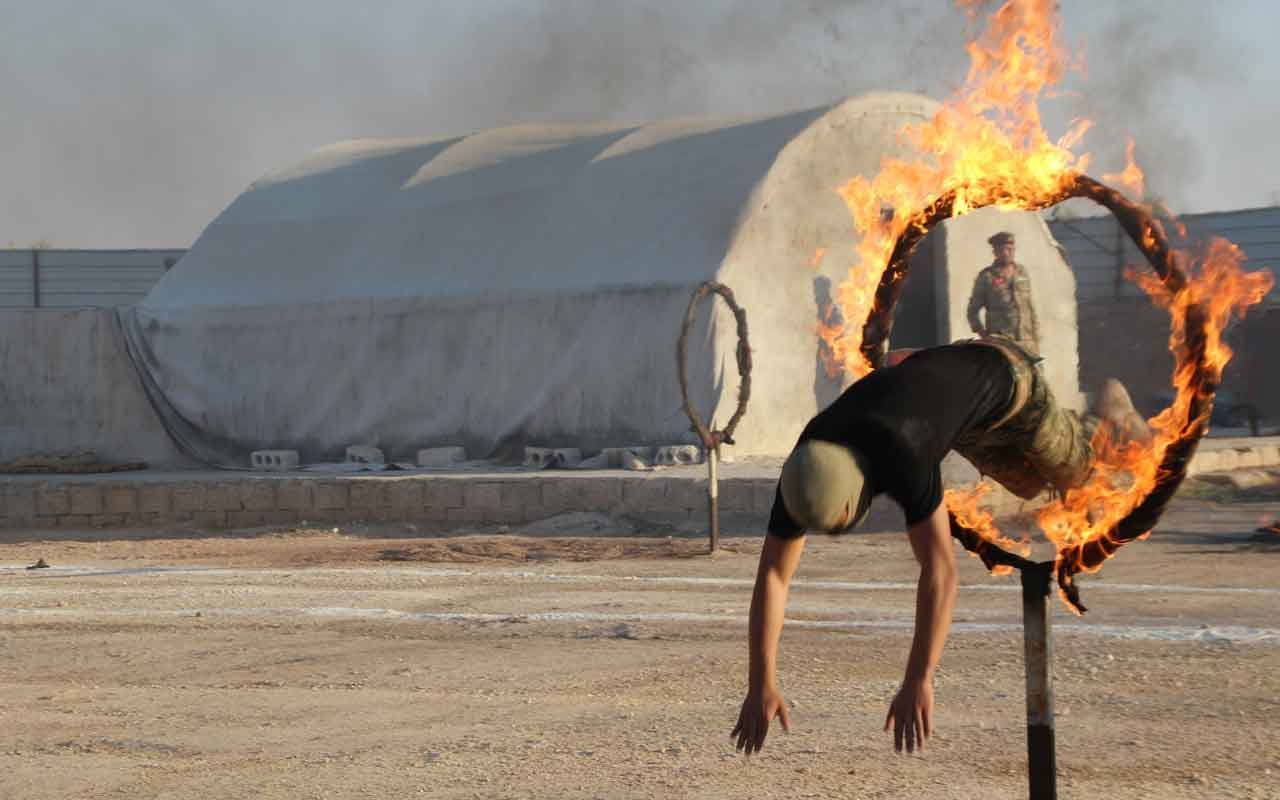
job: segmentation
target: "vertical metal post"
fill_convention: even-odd
[[[41,285],[39,249],[32,248],[32,288],[33,308],[41,308]]]
[[[709,475],[708,488],[710,535],[710,552],[714,553],[718,550],[719,538],[718,513],[718,446],[707,447],[707,459]]]
[[[1056,800],[1056,765],[1051,673],[1051,634],[1048,598],[1052,581],[1052,562],[1021,570],[1024,624],[1029,792],[1030,800]]]

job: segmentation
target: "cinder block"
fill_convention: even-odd
[[[71,506],[69,493],[65,489],[41,487],[37,490],[36,505],[38,515],[44,515],[60,517],[70,514]]]
[[[589,478],[575,482],[580,485],[578,498],[583,510],[605,512],[618,510],[622,505],[622,481],[615,478],[607,478],[593,479]]]
[[[87,529],[92,527],[92,517],[89,515],[61,515],[57,517],[57,523],[58,527],[66,529]]]
[[[475,509],[483,511],[487,511],[491,514],[501,507],[502,503],[500,483],[468,483],[464,490],[464,507],[468,509]]]
[[[36,491],[34,487],[10,486],[5,493],[5,515],[7,519],[15,521],[29,520],[36,516]]]
[[[668,480],[663,478],[625,478],[620,481],[621,493],[621,508],[630,513],[647,512],[660,512],[666,510]]]
[[[465,481],[459,479],[437,478],[428,481],[424,487],[424,504],[425,508],[440,509],[460,508],[464,507],[463,490]]]
[[[660,466],[672,466],[698,464],[703,463],[703,449],[696,445],[671,445],[657,448],[654,457],[654,464]]]
[[[296,470],[300,463],[299,453],[295,450],[260,450],[251,453],[251,465],[255,470],[273,472]]]
[[[380,486],[378,482],[371,480],[356,480],[350,483],[349,492],[349,508],[353,510],[371,510],[377,507],[380,493]]]
[[[223,511],[206,510],[193,512],[192,521],[196,526],[211,528],[224,528],[226,524],[227,513]]]
[[[155,486],[144,486],[139,489],[138,495],[138,511],[144,513],[153,513],[162,514],[169,513],[172,509],[172,491],[169,486],[159,485]]]
[[[669,484],[667,495],[668,503],[673,509],[696,510],[702,510],[706,508],[708,503],[708,496],[707,491],[708,481],[705,477],[696,479],[672,479]]]
[[[253,511],[234,511],[227,514],[227,526],[234,528],[243,528],[260,526],[265,523],[265,517],[263,512]]]
[[[776,495],[777,486],[776,481],[768,480],[756,480],[753,485],[753,504],[752,509],[754,513],[767,514],[771,512]]]
[[[1261,460],[1261,466],[1268,467],[1280,465],[1280,446],[1274,445],[1268,445],[1257,449]]]
[[[205,510],[205,487],[197,483],[184,483],[173,487],[171,494],[173,510],[179,512],[193,513]]]
[[[447,468],[468,460],[465,448],[458,446],[451,446],[422,449],[418,450],[416,462],[419,467],[428,468]]]
[[[1237,455],[1236,465],[1235,469],[1255,469],[1262,466],[1260,452],[1251,448],[1236,448],[1235,451]]]
[[[541,488],[537,480],[507,481],[500,486],[501,501],[500,505],[504,510],[517,509],[541,508],[542,501]],[[500,520],[504,521],[515,521],[513,520]]]
[[[385,464],[386,462],[384,454],[382,450],[376,447],[365,445],[354,445],[346,448],[346,461],[352,463],[377,464]]]
[[[128,487],[115,487],[106,490],[105,495],[104,509],[107,514],[132,514],[138,510],[138,494],[136,489]]]
[[[115,528],[122,527],[125,523],[127,515],[123,514],[114,514],[107,513],[91,515],[90,520],[90,524],[95,528]]]
[[[102,490],[100,486],[92,485],[88,486],[72,486],[69,490],[71,514],[93,515],[102,513]]]
[[[748,514],[753,513],[753,494],[754,488],[750,480],[737,478],[738,479],[722,479],[718,481],[718,508],[725,513],[739,513]]]
[[[336,481],[317,481],[312,486],[314,502],[314,508],[319,511],[342,511],[347,509],[349,500],[348,487],[344,482]]]
[[[233,482],[209,484],[205,489],[205,498],[203,510],[218,512],[238,511],[242,509],[240,497],[239,486]]]
[[[310,481],[298,480],[286,480],[276,485],[276,504],[281,510],[290,511],[306,511],[313,508],[313,495]]]
[[[274,511],[278,508],[274,480],[270,479],[259,479],[240,484],[239,496],[241,508],[247,511],[262,512]]]
[[[1233,449],[1216,450],[1217,464],[1215,471],[1229,471],[1237,468],[1239,461],[1239,454]]]
[[[387,504],[391,509],[406,512],[413,512],[419,510],[424,505],[424,493],[422,485],[418,480],[399,480],[386,484],[385,489],[387,497]]]
[[[554,515],[570,511],[588,510],[578,489],[581,485],[591,479],[550,478],[543,481],[541,486],[542,508],[549,515]]]
[[[524,467],[536,469],[574,467],[583,461],[580,448],[553,448],[525,447]]]

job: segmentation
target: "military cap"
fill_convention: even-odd
[[[1006,231],[1000,231],[989,238],[988,241],[993,248],[998,247],[1005,243],[1014,243],[1015,238],[1013,233]]]

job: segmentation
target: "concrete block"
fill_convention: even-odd
[[[485,513],[487,517],[492,517],[502,505],[501,485],[497,483],[476,483],[468,482],[464,489],[464,508],[478,510]]]
[[[525,447],[524,467],[536,469],[574,467],[583,461],[581,450],[577,448],[555,448]]]
[[[87,486],[72,486],[69,491],[71,514],[93,515],[102,513],[102,487],[95,485]]]
[[[1225,449],[1216,451],[1217,461],[1216,471],[1229,471],[1237,468],[1239,463],[1239,455],[1237,451],[1233,449]]]
[[[655,448],[646,446],[631,446],[633,447],[605,448],[601,453],[607,458],[607,467],[617,469],[635,469],[633,462],[637,461],[650,466],[653,462]]]
[[[386,505],[391,509],[408,513],[415,512],[421,509],[424,504],[424,493],[422,483],[416,480],[409,479],[390,482],[385,485]]]
[[[386,460],[382,450],[376,447],[365,445],[354,445],[346,448],[346,461],[350,463],[379,464],[385,464]]]
[[[753,499],[752,512],[759,514],[769,514],[772,510],[776,494],[777,486],[776,481],[768,480],[756,480],[753,485]]]
[[[1237,455],[1236,469],[1255,469],[1262,466],[1260,453],[1256,450],[1252,448],[1236,448],[1235,451]]]
[[[12,486],[5,492],[4,511],[6,518],[16,521],[31,519],[36,516],[36,499],[37,493],[34,487]]]
[[[658,512],[665,511],[668,503],[667,488],[670,480],[662,478],[637,478],[621,479],[621,506],[624,511],[632,513],[641,512]]]
[[[278,508],[274,480],[256,480],[241,484],[239,494],[241,508],[247,511],[264,512],[273,511]]]
[[[1258,448],[1259,456],[1261,460],[1261,466],[1267,467],[1280,465],[1280,445],[1269,445]]]
[[[224,528],[226,525],[227,513],[223,511],[206,510],[193,512],[192,523],[199,527],[212,528]]]
[[[313,494],[310,482],[301,480],[285,480],[275,486],[276,504],[279,509],[286,511],[306,511],[313,508]]]
[[[355,480],[350,483],[349,490],[349,509],[354,510],[372,510],[378,506],[380,491],[380,483],[372,480]]]
[[[36,510],[39,515],[44,515],[60,517],[71,513],[71,507],[70,494],[63,488],[51,488],[43,486],[37,490],[36,503]]]
[[[277,525],[293,525],[297,523],[299,519],[298,511],[280,510],[263,512],[263,517],[266,524]]]
[[[266,519],[263,512],[253,511],[233,511],[227,513],[227,525],[232,528],[244,528],[260,526],[265,524]]]
[[[614,478],[580,481],[579,503],[588,511],[608,512],[618,510],[622,505],[622,481]]]
[[[191,482],[173,486],[171,496],[173,511],[193,513],[205,510],[205,495],[206,491],[204,485],[199,483]]]
[[[462,508],[464,504],[463,492],[465,481],[461,479],[439,478],[427,481],[424,488],[424,504],[425,508],[440,509]]]
[[[527,516],[527,509],[541,509],[542,503],[541,487],[538,480],[521,480],[502,483],[500,491],[501,496],[500,507],[504,510],[521,510],[521,518]],[[514,520],[499,520],[503,521],[516,521]]]
[[[100,514],[91,515],[90,520],[90,524],[95,528],[117,528],[125,526],[127,514],[118,514],[104,513]]]
[[[236,483],[224,482],[209,485],[205,487],[204,511],[222,512],[237,511],[242,510],[240,495],[240,488]]]
[[[111,514],[132,514],[138,510],[138,493],[136,489],[129,487],[114,487],[106,489],[104,501],[104,512]]]
[[[299,453],[295,450],[260,450],[251,453],[251,465],[254,470],[273,472],[296,470],[300,463]]]
[[[92,527],[92,517],[89,515],[61,515],[57,517],[57,527],[65,529],[87,529]]]
[[[702,448],[696,445],[671,445],[657,448],[654,457],[654,464],[660,466],[672,466],[696,464],[703,463],[703,453]]]
[[[573,511],[588,510],[577,488],[590,480],[588,479],[550,478],[542,482],[541,492],[542,498],[541,506],[547,514],[552,515]]]
[[[142,513],[151,513],[162,514],[169,513],[172,509],[172,491],[170,487],[162,485],[156,486],[143,486],[138,491],[138,511]]]
[[[348,509],[349,497],[347,484],[340,481],[316,481],[312,486],[312,493],[314,500],[314,508],[319,511],[344,511]]]
[[[465,448],[458,446],[441,447],[421,449],[417,451],[416,463],[419,467],[428,468],[446,468],[467,461],[467,456]]]
[[[733,513],[748,514],[753,513],[753,494],[754,488],[751,481],[747,479],[736,478],[718,480],[718,508],[725,513]]]
[[[688,511],[701,511],[706,509],[708,505],[708,482],[706,478],[695,480],[673,480],[669,483],[668,494],[668,503],[672,510],[682,509]]]

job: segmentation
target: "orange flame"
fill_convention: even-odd
[[[903,136],[922,156],[913,160],[886,158],[874,179],[855,178],[839,189],[860,239],[854,263],[833,294],[842,314],[825,313],[818,332],[826,346],[829,372],[843,371],[856,379],[872,369],[862,353],[862,323],[874,309],[875,294],[899,238],[931,204],[946,193],[954,193],[953,217],[984,206],[1030,210],[1045,208],[1064,199],[1076,178],[1088,169],[1089,155],[1074,153],[1091,123],[1077,119],[1062,138],[1052,141],[1042,127],[1038,103],[1064,75],[1070,55],[1060,42],[1056,0],[1007,0],[988,18],[986,30],[966,47],[971,61],[965,84],[926,124],[905,126]],[[1162,458],[1172,443],[1197,434],[1182,427],[1192,401],[1194,364],[1182,357],[1173,381],[1178,394],[1172,406],[1150,421],[1156,433],[1150,445],[1109,441],[1105,429],[1094,440],[1098,463],[1089,482],[1039,511],[1037,523],[1060,550],[1101,537],[1154,486]],[[1189,274],[1190,281],[1174,295],[1152,275],[1138,281],[1155,302],[1170,311],[1172,322],[1169,345],[1176,356],[1185,352],[1184,312],[1199,304],[1208,311],[1208,363],[1217,374],[1232,355],[1220,337],[1229,319],[1260,301],[1272,285],[1269,272],[1244,273],[1242,252],[1229,242],[1215,239]],[[980,492],[947,492],[948,507],[962,522],[996,545],[1026,547],[1003,536],[987,513],[978,510]],[[1108,178],[1141,199],[1144,177],[1134,160],[1134,143],[1127,143],[1125,170]],[[977,15],[983,0],[956,0],[971,18]],[[1183,264],[1195,262],[1182,253]]]

